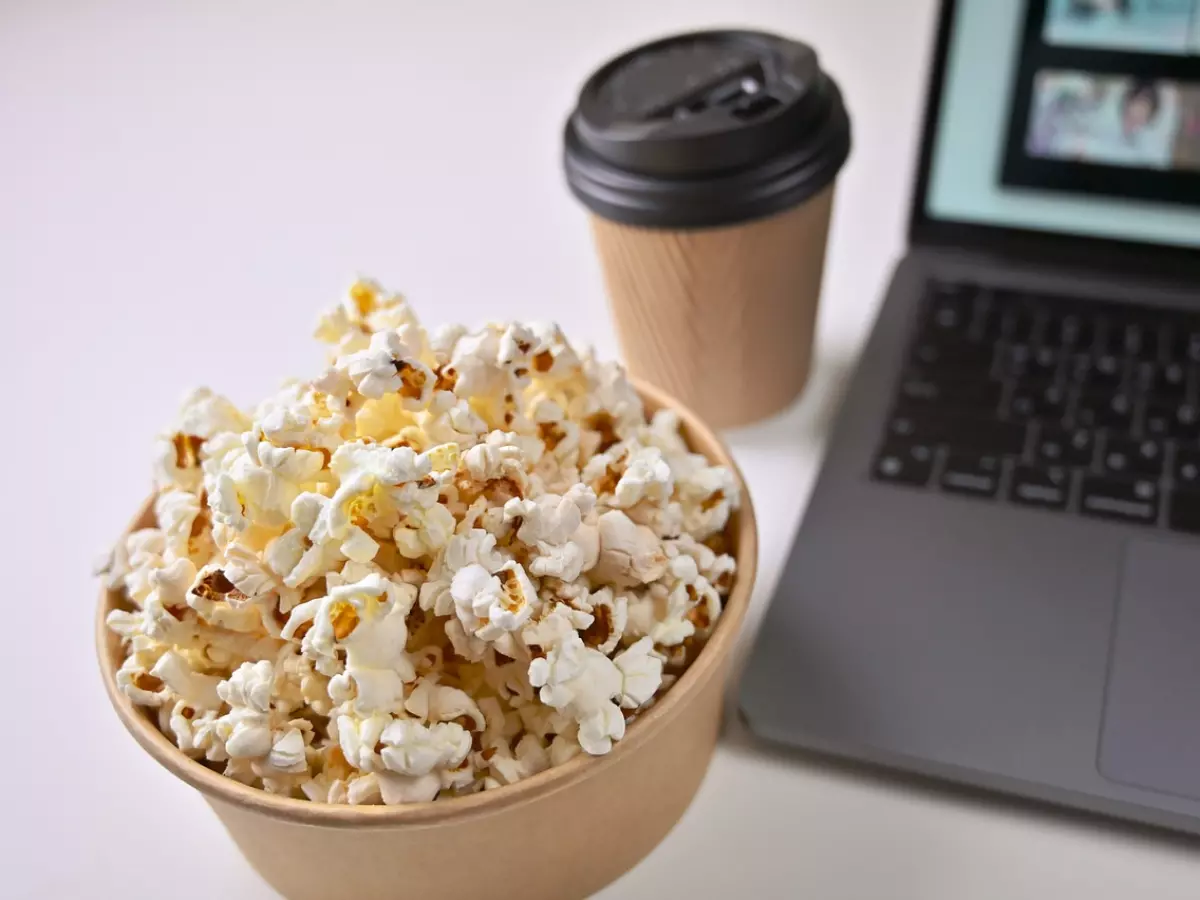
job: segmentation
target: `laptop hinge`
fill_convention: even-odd
[[[1200,303],[1200,268],[1165,265],[1147,258],[1143,264],[1127,258],[1117,259],[1095,248],[1088,252],[1048,252],[1000,242],[993,246],[970,246],[924,241],[913,245],[910,252],[930,259],[952,260],[983,265],[990,269],[1034,272],[1057,278],[1082,278],[1093,280],[1100,276],[1120,283],[1135,284],[1147,288],[1186,292],[1195,296],[1195,302]]]

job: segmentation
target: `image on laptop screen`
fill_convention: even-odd
[[[1043,21],[1042,34],[1047,45],[1122,50],[1147,53],[1186,54],[1200,48],[1200,34],[1194,22],[1194,0],[1050,0]]]
[[[1200,202],[1200,0],[1039,0],[1030,4],[1019,63],[1002,179],[1004,184],[1180,202]]]
[[[1031,112],[1025,137],[1025,152],[1030,157],[1146,169],[1200,169],[1200,88],[1128,76],[1108,76],[1079,71],[1043,70],[1035,76]]]

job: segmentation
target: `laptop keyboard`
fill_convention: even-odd
[[[986,500],[1200,534],[1200,316],[1173,310],[984,288],[974,284],[933,282],[929,288],[871,475],[875,480]]]

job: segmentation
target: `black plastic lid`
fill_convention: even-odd
[[[815,51],[807,45],[762,32],[723,30],[675,36],[638,47],[607,63],[586,82],[565,130],[564,166],[571,191],[595,214],[622,223],[654,227],[685,228],[727,225],[773,214],[802,202],[831,184],[849,155],[851,140],[849,119],[837,85],[820,68]]]

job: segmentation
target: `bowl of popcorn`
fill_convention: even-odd
[[[576,350],[552,324],[424,329],[402,297],[361,279],[317,327],[329,360],[317,379],[293,381],[249,412],[204,388],[187,396],[176,421],[155,444],[154,492],[104,565],[97,638],[104,683],[118,717],[146,752],[205,797],[254,869],[288,898],[503,897],[556,900],[586,896],[613,880],[653,849],[687,807],[707,768],[719,730],[724,682],[756,570],[756,532],[745,488],[727,449],[694,415],[653,388],[629,381],[621,367]]]

